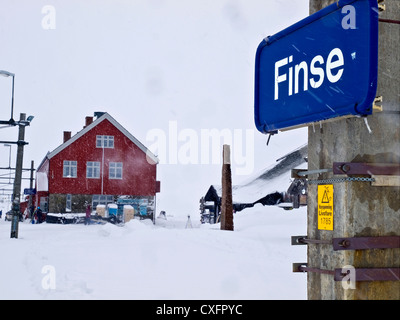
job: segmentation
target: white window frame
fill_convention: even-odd
[[[100,162],[92,161],[87,161],[86,166],[86,177],[92,179],[99,179],[100,177]]]
[[[76,178],[77,176],[77,161],[69,160],[64,160],[63,163],[63,177],[66,178]]]
[[[93,195],[92,198],[92,207],[94,211],[98,205],[105,205],[105,206],[110,203],[114,203],[114,196],[112,195]]]
[[[96,138],[96,147],[99,148],[114,148],[114,136],[102,135],[97,135]]]
[[[109,179],[119,179],[119,180],[123,179],[123,163],[121,162],[110,162],[109,165]]]

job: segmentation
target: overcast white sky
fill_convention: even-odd
[[[307,142],[307,130],[302,129],[281,133],[271,139],[270,146],[266,146],[267,137],[256,130],[254,123],[254,65],[256,49],[263,38],[279,31],[307,16],[309,0],[203,0],[195,1],[173,0],[76,0],[62,1],[20,0],[14,1],[0,0],[0,69],[15,73],[15,101],[14,118],[18,120],[20,112],[35,116],[31,126],[26,129],[26,140],[30,143],[25,147],[24,168],[29,167],[32,159],[37,167],[47,153],[62,143],[63,131],[70,131],[74,134],[83,128],[85,116],[105,110],[146,146],[153,144],[145,138],[154,129],[169,133],[171,122],[176,124],[178,134],[189,128],[200,137],[201,129],[240,130],[244,140],[246,129],[254,130],[254,153],[245,155],[248,161],[254,161],[253,174],[271,165],[278,157]],[[157,195],[157,212],[164,210],[171,214],[190,214],[197,217],[199,200],[211,184],[220,184],[221,164],[181,164],[159,164],[158,178],[161,182],[161,193]],[[8,120],[10,116],[11,92],[11,79],[0,77],[0,119]],[[42,28],[48,12],[41,13],[46,4],[55,8],[55,29]],[[0,140],[17,140],[17,128],[1,128]],[[8,166],[8,148],[0,145],[0,167]],[[233,183],[237,184],[246,179],[249,175],[236,175],[233,161]],[[16,147],[12,148],[12,166],[15,166]],[[177,141],[178,150],[186,143]]]

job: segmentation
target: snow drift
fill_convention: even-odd
[[[167,220],[157,218],[156,225],[147,220],[132,220],[121,227],[110,224],[85,226],[81,224],[46,224],[34,225],[20,222],[19,239],[9,239],[10,223],[0,219],[0,248],[2,253],[3,273],[0,279],[0,299],[201,299],[306,299],[306,275],[292,272],[292,262],[306,261],[306,247],[291,247],[290,235],[306,234],[306,221],[305,208],[288,212],[274,206],[264,207],[258,204],[253,208],[246,209],[234,215],[235,231],[219,231],[219,225],[202,225],[191,217],[193,228],[185,228],[187,220],[167,216]],[[14,277],[8,276],[12,268]]]

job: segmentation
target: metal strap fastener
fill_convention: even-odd
[[[400,268],[355,268],[355,281],[400,281]],[[348,276],[350,274],[350,270],[346,269],[346,272],[343,272],[343,269],[337,267],[334,271],[334,281],[342,281],[344,277]]]
[[[400,175],[400,164],[396,163],[364,163],[342,162],[333,162],[333,173],[336,174],[359,175]]]
[[[308,183],[311,184],[329,184],[333,183],[350,182],[374,182],[375,180],[375,178],[360,177],[348,177],[344,178],[334,178],[330,179],[314,180],[308,180]]]
[[[387,19],[381,19],[380,17],[379,22],[382,22],[394,24],[400,24],[400,21],[399,20]]]
[[[344,177],[342,178],[337,178],[308,180],[306,181],[310,184],[327,184],[331,183],[350,182],[374,182],[376,178],[364,177]],[[292,178],[296,178],[299,179],[304,178],[309,175],[333,172],[335,170],[331,169],[327,169],[309,170],[296,169],[292,169]]]
[[[354,268],[355,281],[400,281],[400,268]],[[293,272],[313,272],[315,273],[333,275],[334,277],[334,281],[344,281],[342,280],[352,272],[347,268],[336,268],[333,270],[316,268],[314,267],[308,267],[307,263],[293,263]]]
[[[293,272],[313,272],[323,274],[327,274],[334,275],[334,270],[330,270],[317,268],[309,267],[308,268],[307,263],[293,263]]]
[[[331,168],[327,169],[323,169],[311,170],[293,169],[296,170],[296,174],[299,176],[307,176],[313,174],[317,174],[324,173],[333,172],[333,169],[329,169]]]
[[[307,236],[292,236],[291,239],[291,244],[293,245],[297,245],[316,244],[332,244],[332,240],[324,240],[312,239],[308,239]]]
[[[393,236],[371,237],[351,237],[333,238],[332,240],[328,240],[308,239],[307,236],[292,236],[291,241],[292,245],[319,244],[329,244],[333,245],[333,251],[346,250],[358,250],[377,249],[381,249],[400,248],[400,236]]]
[[[319,179],[308,180],[308,184],[323,184],[330,183],[353,182],[376,182],[375,176],[391,176],[389,175],[400,176],[400,164],[396,163],[363,163],[341,162],[333,162],[333,168],[312,170],[296,169],[292,169],[292,178],[302,178],[314,174],[319,174],[333,172],[333,174],[360,175],[368,175],[373,177],[355,177],[333,178],[318,180]]]
[[[333,250],[358,250],[377,249],[381,249],[400,248],[400,236],[384,236],[380,237],[362,237],[340,238],[332,238]]]

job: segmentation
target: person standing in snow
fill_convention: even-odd
[[[38,205],[36,212],[37,218],[37,222],[38,224],[42,223],[42,211],[40,207]]]
[[[91,205],[89,204],[87,204],[86,210],[85,225],[89,225],[90,223],[91,209]]]
[[[34,212],[35,210],[35,206],[33,205],[31,205],[29,209],[29,218],[33,219]]]

